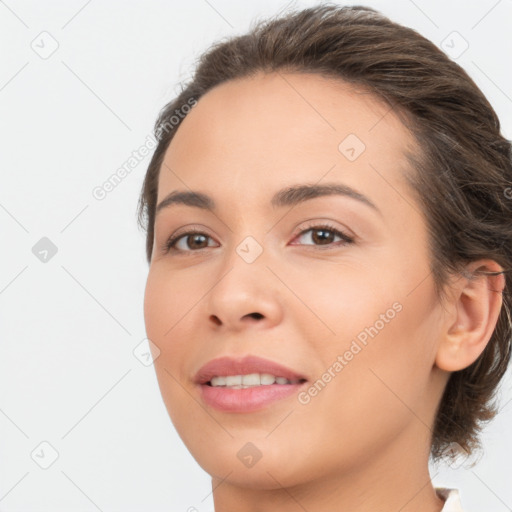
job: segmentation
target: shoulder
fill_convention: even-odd
[[[461,505],[459,493],[458,489],[441,487],[436,487],[435,490],[438,496],[445,501],[444,507],[441,512],[464,512]]]

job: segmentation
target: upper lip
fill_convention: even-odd
[[[254,356],[248,355],[241,358],[234,358],[226,356],[217,358],[210,361],[201,367],[195,376],[195,382],[199,384],[204,384],[208,382],[215,376],[244,375],[254,373],[264,373],[273,375],[276,377],[283,377],[291,381],[300,380],[307,380],[304,376],[291,369],[270,360]]]

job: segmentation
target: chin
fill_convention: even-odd
[[[222,445],[218,444],[214,446],[203,446],[199,449],[187,444],[189,451],[204,471],[214,478],[242,487],[256,489],[278,489],[284,486],[291,486],[301,483],[297,473],[300,469],[289,464],[296,459],[296,453],[291,455],[282,453],[279,449],[279,445],[271,445],[268,440],[256,441],[252,443],[246,439],[242,440],[235,438]],[[283,461],[289,462],[284,465]]]

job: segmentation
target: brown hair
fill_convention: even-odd
[[[200,57],[193,77],[179,95],[162,109],[155,124],[155,133],[159,141],[147,171],[138,205],[139,225],[145,229],[147,261],[151,261],[159,173],[164,155],[184,116],[177,116],[184,106],[193,104],[210,89],[226,81],[251,76],[259,71],[270,72],[286,71],[315,73],[339,79],[370,91],[390,105],[413,133],[421,150],[408,156],[415,172],[407,177],[426,218],[430,237],[431,269],[439,299],[444,298],[444,290],[450,276],[464,271],[464,264],[483,258],[493,259],[504,268],[506,282],[500,314],[492,337],[480,357],[469,367],[451,374],[438,408],[432,433],[431,454],[434,459],[441,458],[455,442],[468,454],[480,447],[478,436],[484,423],[496,416],[495,393],[510,360],[512,336],[510,285],[512,254],[512,167],[510,142],[500,134],[500,123],[491,105],[467,73],[429,41],[412,29],[396,24],[373,9],[358,6],[348,7],[324,4],[256,23],[247,34],[216,43]]]

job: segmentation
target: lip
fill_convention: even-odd
[[[245,413],[264,409],[274,402],[290,396],[297,392],[307,381],[306,376],[273,361],[249,355],[239,359],[228,357],[221,357],[210,361],[200,368],[195,377],[195,382],[200,388],[201,399],[208,405],[223,412],[236,412]],[[223,387],[213,387],[208,384],[212,377],[217,376],[252,374],[250,373],[267,373],[279,377],[283,377],[291,381],[301,381],[293,384],[277,384],[256,386],[244,389],[227,389]]]
[[[235,375],[241,375],[255,373],[266,373],[271,374],[277,377],[283,377],[291,381],[296,380],[306,379],[306,377],[284,366],[267,359],[265,359],[255,356],[248,355],[242,358],[238,359],[226,356],[214,359],[210,361],[200,368],[195,377],[195,382],[199,384],[205,384],[210,381],[212,377],[218,376]]]

